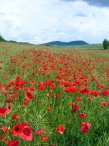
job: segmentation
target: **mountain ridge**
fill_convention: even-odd
[[[77,45],[85,45],[89,43],[86,42],[81,40],[77,40],[75,41],[64,42],[62,41],[54,41],[46,43],[41,44],[41,45],[45,45],[50,46],[48,45],[53,46],[64,46]]]

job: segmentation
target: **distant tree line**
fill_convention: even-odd
[[[108,49],[109,47],[109,41],[106,39],[104,39],[103,43],[103,47],[104,49]]]

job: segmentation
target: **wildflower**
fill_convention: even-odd
[[[17,123],[12,127],[11,135],[14,136],[19,136],[19,135],[21,132],[21,124]]]
[[[20,138],[28,141],[31,141],[33,137],[32,132],[32,130],[30,126],[26,123],[22,123],[21,126],[21,132],[19,136]]]
[[[80,127],[80,131],[83,133],[89,132],[89,130],[91,126],[92,125],[86,122],[82,122]]]
[[[101,107],[103,107],[108,106],[108,102],[106,101],[102,101],[101,103]]]
[[[35,134],[39,135],[40,134],[44,134],[45,133],[44,129],[40,128],[41,129],[37,129],[35,132]]]
[[[88,101],[92,101],[93,99],[90,97],[87,98]]]
[[[44,86],[43,83],[39,83],[41,84],[38,84],[38,89],[40,90],[44,90]]]
[[[0,116],[3,116],[9,114],[10,110],[10,108],[8,107],[0,107]]]
[[[5,142],[7,146],[19,146],[19,141],[17,140],[8,140]]]
[[[29,141],[31,141],[33,137],[32,132],[32,130],[30,126],[25,122],[21,123],[22,124],[17,123],[17,124],[13,126],[11,134],[13,136],[18,136],[22,139]]]
[[[47,109],[49,111],[53,110],[52,109],[51,106],[48,106]]]
[[[18,120],[20,118],[15,114],[13,114],[12,117],[13,120]]]
[[[47,141],[48,139],[48,137],[44,135],[39,138],[43,141]]]
[[[109,94],[109,92],[106,90],[102,91],[100,94],[103,96],[108,96]]]
[[[8,133],[8,127],[6,126],[2,126],[2,128],[1,128],[4,133]]]
[[[79,117],[81,118],[85,118],[85,114],[81,113],[79,113]]]
[[[77,90],[76,86],[70,86],[72,87],[67,87],[65,88],[65,92],[73,93],[77,92]]]
[[[75,102],[81,102],[82,100],[82,98],[78,96],[77,96],[75,100],[77,101]]]
[[[27,91],[26,93],[26,97],[25,95],[24,99],[29,100],[30,100],[34,98],[33,94],[31,92]]]
[[[83,94],[89,94],[89,89],[87,88],[81,88],[80,93]]]
[[[72,106],[72,110],[75,112],[77,112],[79,110],[79,106],[73,102],[71,105]]]
[[[59,124],[56,128],[56,131],[61,134],[65,133],[64,132],[64,126],[60,125]]]
[[[5,138],[4,135],[0,135],[0,143],[2,140],[3,142]]]

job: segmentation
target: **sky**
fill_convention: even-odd
[[[78,40],[82,40],[87,42],[91,44],[100,43],[106,38],[109,39],[109,0],[0,0],[0,33],[5,39],[10,40],[33,43],[34,44],[39,44],[48,42],[53,41],[65,41],[65,42]]]

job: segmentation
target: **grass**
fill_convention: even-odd
[[[28,45],[19,44],[13,43],[0,43],[0,107],[7,108],[8,112],[6,113],[0,109],[0,146],[5,146],[7,140],[9,146],[9,141],[15,140],[19,142],[19,146],[104,146],[109,145],[109,123],[108,125],[109,117],[109,50],[101,50],[101,45],[87,46],[82,46],[84,49],[78,46],[59,48],[42,46]],[[22,123],[26,121],[28,129],[25,134],[24,127],[20,127],[21,131],[17,133],[19,135],[15,136],[13,133],[13,127],[18,123]],[[35,134],[36,130],[41,128],[44,130],[44,134]],[[4,125],[8,128],[8,132],[2,129]],[[56,130],[59,125],[65,129]],[[80,116],[81,112],[84,116]],[[83,122],[86,122],[84,127]],[[15,115],[13,119],[13,114],[17,114]],[[22,137],[22,133],[24,134]],[[13,145],[17,146],[17,144]]]
[[[100,50],[104,48],[103,47],[102,44],[88,44],[86,45],[80,45],[68,46],[64,47],[67,48],[80,49],[87,49],[87,50],[91,49],[95,50],[96,49]]]

